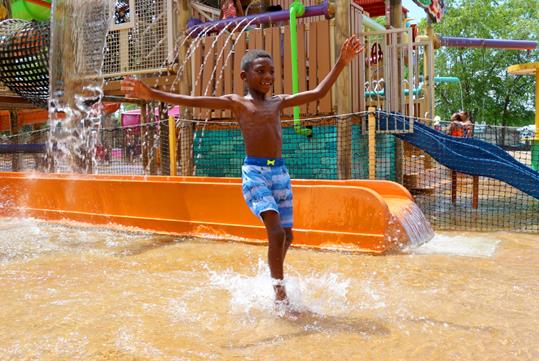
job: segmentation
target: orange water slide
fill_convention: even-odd
[[[0,173],[0,216],[27,216],[50,220],[71,220],[95,224],[116,224],[136,227],[155,232],[239,240],[247,242],[265,242],[266,236],[262,222],[250,212],[243,199],[240,179],[232,178],[97,175],[89,176],[8,173]],[[405,219],[415,205],[409,192],[398,184],[386,181],[349,180],[345,181],[317,180],[293,180],[295,245],[315,248],[347,250],[374,253],[382,253],[397,249],[411,242],[405,226],[410,221]]]

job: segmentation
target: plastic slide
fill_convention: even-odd
[[[0,216],[27,216],[51,220],[72,220],[95,224],[116,224],[135,227],[156,232],[236,240],[251,243],[262,243],[266,241],[266,233],[262,222],[250,212],[243,199],[240,179],[232,178],[98,175],[80,176],[69,174],[42,174],[0,173]],[[302,247],[363,252],[380,254],[411,245],[418,245],[432,239],[433,232],[407,190],[399,184],[387,181],[368,181],[294,180],[292,184],[294,195],[294,245]]]
[[[535,198],[539,199],[539,173],[531,168],[518,161],[500,147],[478,139],[454,137],[444,134],[416,121],[414,125],[414,133],[397,134],[398,137],[423,150],[440,163],[449,168],[459,172],[475,176],[483,176],[503,181]],[[408,121],[406,117],[398,113],[387,114],[378,112],[379,126],[383,129],[403,129],[404,126],[408,127]]]

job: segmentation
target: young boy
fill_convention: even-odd
[[[292,231],[292,195],[288,171],[281,156],[282,148],[282,133],[280,115],[283,108],[291,107],[314,101],[324,96],[330,89],[345,66],[358,54],[363,50],[358,37],[353,35],[343,43],[340,56],[333,68],[315,89],[291,95],[269,95],[274,83],[274,67],[271,56],[263,50],[250,50],[242,59],[241,70],[241,79],[246,83],[247,95],[231,94],[217,97],[207,96],[192,96],[168,93],[150,88],[138,80],[126,79],[122,81],[121,88],[126,96],[148,100],[153,99],[163,102],[191,107],[202,107],[212,109],[230,109],[238,121],[244,140],[247,155],[242,167],[243,195],[249,207],[264,223],[269,243],[268,260],[277,302],[288,302],[283,280],[284,276],[283,267],[285,256],[293,238]]]

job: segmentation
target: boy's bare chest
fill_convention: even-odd
[[[262,117],[264,118],[268,117],[272,118],[279,117],[280,109],[280,102],[274,101],[268,101],[266,102],[257,102],[259,103],[251,102],[245,104],[245,113],[250,117],[254,117],[258,118]]]

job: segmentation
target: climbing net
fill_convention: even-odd
[[[42,107],[46,107],[49,89],[48,53],[50,28],[48,22],[32,22],[16,19],[9,19],[0,23],[0,81],[12,91],[36,105]]]

